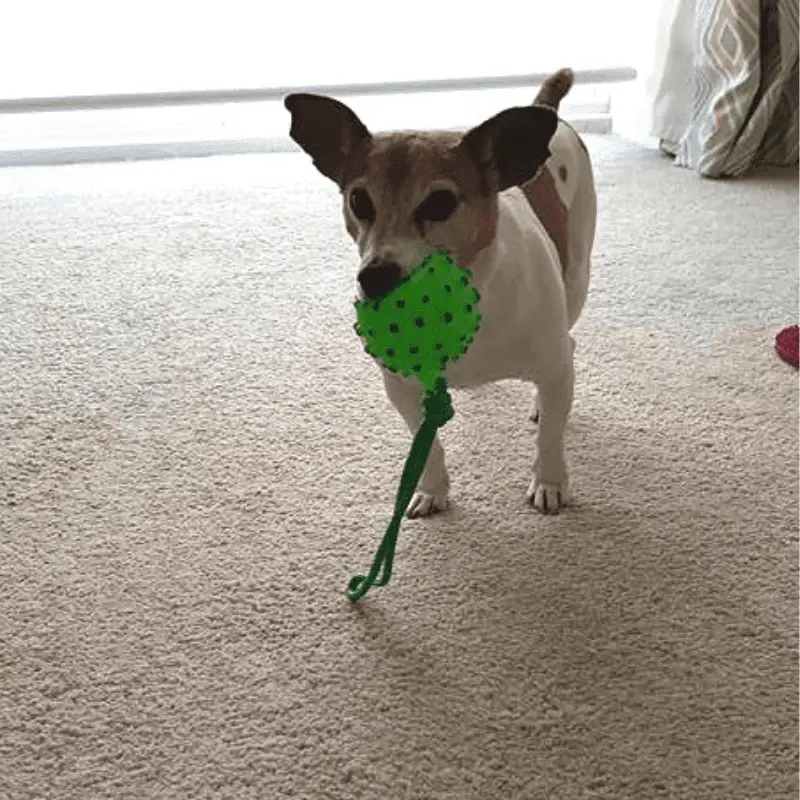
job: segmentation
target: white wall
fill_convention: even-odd
[[[104,0],[8,0],[3,6],[0,34],[0,97],[9,97],[223,88],[327,82],[389,80],[474,74],[482,75],[540,71],[566,66],[584,68],[631,65],[642,32],[635,23],[637,10],[656,0],[561,0],[555,4],[538,0],[493,0],[481,4],[467,0],[405,0],[380,6],[377,0],[275,2],[271,0],[228,0],[221,2],[174,0]]]

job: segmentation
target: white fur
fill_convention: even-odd
[[[552,155],[544,167],[549,169],[568,212],[568,264],[563,272],[555,245],[519,188],[512,188],[499,195],[499,212],[496,238],[469,266],[481,296],[480,311],[484,322],[468,352],[446,370],[447,380],[452,388],[472,387],[503,379],[518,379],[534,383],[537,390],[538,448],[527,498],[540,511],[553,513],[569,500],[570,488],[564,452],[564,429],[573,402],[573,344],[570,333],[584,306],[589,283],[591,254],[596,224],[596,198],[590,160],[574,130],[561,122],[550,144]],[[449,482],[442,446],[437,436],[417,492],[408,510],[409,517],[424,516],[447,507]],[[388,395],[413,432],[421,422],[421,391],[418,382],[381,370]],[[561,167],[566,167],[566,182],[559,173]]]

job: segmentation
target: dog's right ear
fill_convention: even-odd
[[[335,99],[315,94],[298,93],[289,95],[283,101],[292,118],[290,136],[311,158],[319,171],[342,188],[345,181],[345,170],[349,161],[358,150],[363,150],[371,141],[372,137],[367,128],[350,108]]]

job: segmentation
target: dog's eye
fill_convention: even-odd
[[[357,219],[366,222],[372,222],[375,218],[375,207],[366,190],[362,188],[354,188],[349,195],[349,205],[352,212]]]
[[[434,191],[420,204],[415,213],[415,219],[418,224],[426,222],[443,222],[450,218],[458,206],[459,201],[456,195],[450,190],[443,189]]]

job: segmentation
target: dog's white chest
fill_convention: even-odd
[[[479,259],[473,270],[476,285],[481,293],[480,310],[483,320],[482,327],[467,353],[447,369],[448,382],[455,388],[465,388],[505,379],[536,381],[549,367],[552,360],[560,355],[560,339],[566,330],[564,289],[557,251],[519,189],[513,189],[501,195],[496,240]]]

